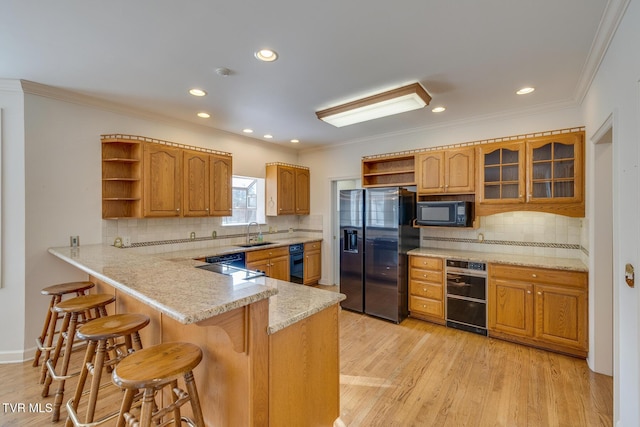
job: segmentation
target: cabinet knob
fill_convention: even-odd
[[[423,304],[423,308],[426,308],[427,307],[426,304]]]
[[[537,278],[537,274],[533,273],[532,276],[533,278]]]
[[[542,292],[540,291],[537,292],[538,295],[542,295]]]
[[[428,276],[425,274],[423,274],[423,277],[425,278]]]
[[[180,208],[178,208],[177,207],[176,212],[179,212],[180,210]]]
[[[426,286],[424,289],[423,287],[423,291],[426,292],[427,290]]]
[[[527,294],[531,294],[532,293],[529,289],[527,292]]]

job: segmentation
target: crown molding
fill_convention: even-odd
[[[582,103],[605,56],[609,46],[622,19],[631,0],[609,0],[606,6],[600,22],[597,31],[581,73],[576,90],[576,94],[575,98],[578,105]]]
[[[22,93],[23,91],[21,84],[21,81],[17,79],[0,79],[0,91],[3,91],[18,92]]]

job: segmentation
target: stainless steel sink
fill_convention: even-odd
[[[255,243],[245,244],[241,245],[237,245],[235,246],[246,248],[262,246],[274,244],[273,242],[257,242]]]

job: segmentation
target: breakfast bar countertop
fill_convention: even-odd
[[[585,272],[589,272],[587,267],[580,259],[523,255],[461,250],[423,247],[408,251],[408,255],[427,256],[443,258],[450,258],[481,262],[507,264],[528,267],[544,268]]]
[[[269,334],[273,333],[343,300],[345,296],[338,293],[264,277],[247,280],[239,280],[193,267],[204,263],[190,259],[191,254],[174,252],[168,258],[166,254],[142,254],[105,245],[96,244],[76,247],[60,247],[48,249],[51,254],[125,293],[130,295],[183,324],[195,323],[269,297]]]

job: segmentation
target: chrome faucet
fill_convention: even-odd
[[[261,231],[261,229],[259,223],[255,222],[251,222],[247,225],[246,244],[249,245],[251,244],[250,229],[251,225],[254,224],[258,227],[258,233],[262,232]]]

